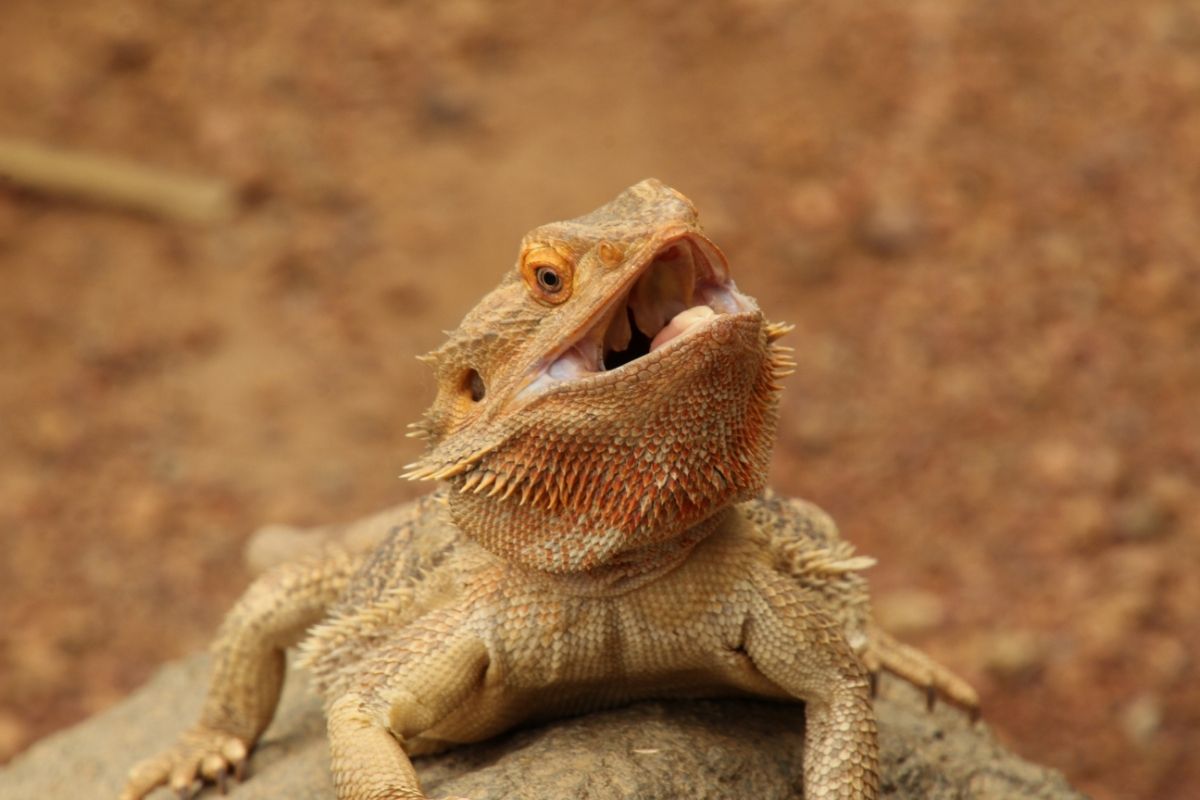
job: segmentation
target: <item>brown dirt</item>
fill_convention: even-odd
[[[872,576],[884,622],[969,677],[983,692],[986,716],[1019,753],[1057,767],[1096,798],[1186,798],[1200,794],[1200,681],[1196,681],[1200,495],[1200,14],[1190,2],[1005,2],[649,2],[597,11],[593,4],[452,2],[278,3],[7,0],[0,32],[0,133],[129,157],[185,172],[222,176],[244,187],[248,205],[233,223],[201,230],[0,187],[0,749],[1,757],[122,697],[165,661],[202,647],[247,578],[239,551],[254,526],[271,521],[318,523],[360,515],[423,490],[394,478],[415,449],[401,434],[432,394],[431,381],[411,356],[430,348],[511,262],[519,235],[537,223],[582,212],[651,174],[689,193],[731,258],[740,284],[776,318],[794,321],[799,370],[788,386],[773,483],[826,506],[861,549],[881,559]]]

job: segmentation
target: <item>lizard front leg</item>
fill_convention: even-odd
[[[755,668],[765,677],[806,704],[806,749],[804,757],[804,796],[810,800],[872,800],[879,795],[877,727],[871,703],[868,673],[846,640],[838,624],[794,584],[769,573],[760,573],[755,601],[751,607],[744,635],[744,647]]]
[[[269,571],[252,584],[223,622],[213,647],[213,674],[200,718],[169,750],[137,764],[130,772],[120,800],[138,800],[165,783],[180,794],[189,793],[198,778],[224,786],[229,774],[241,775],[248,753],[273,716],[285,675],[285,649],[298,641],[306,629],[321,619],[346,584],[357,562],[342,550],[327,550],[321,559],[284,564]]]
[[[489,662],[486,644],[463,626],[462,614],[438,610],[404,628],[395,644],[382,650],[362,667],[363,679],[345,695],[333,701],[327,716],[333,778],[338,800],[421,800],[425,798],[405,749],[406,743],[436,725],[480,688]]]

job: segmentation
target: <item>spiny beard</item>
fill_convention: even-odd
[[[756,495],[764,488],[776,421],[780,378],[792,366],[786,349],[772,343],[783,330],[766,325],[755,330],[755,349],[724,349],[713,354],[712,371],[662,392],[646,386],[639,396],[652,408],[642,410],[626,400],[605,408],[594,398],[563,395],[537,409],[536,419],[451,482],[450,510],[457,524],[483,546],[506,559],[531,568],[556,573],[580,572],[602,566],[622,553],[674,539],[723,508]],[[713,381],[712,375],[728,376],[729,380]]]

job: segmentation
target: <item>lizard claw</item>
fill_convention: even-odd
[[[200,772],[206,780],[214,782],[222,795],[228,794],[228,777],[230,773],[230,764],[222,757],[211,753],[203,761],[200,766]]]
[[[867,648],[862,657],[865,666],[873,673],[880,669],[891,673],[914,686],[924,693],[926,707],[931,712],[939,700],[961,708],[977,720],[979,704],[978,696],[972,687],[953,673],[935,662],[923,653],[899,642],[878,628],[873,628]]]
[[[240,739],[230,738],[222,749],[222,756],[232,767],[235,781],[240,783],[245,780],[248,755],[248,750],[245,744]]]
[[[223,794],[228,790],[228,778],[231,773],[239,781],[243,778],[248,750],[246,744],[231,734],[204,727],[197,727],[185,733],[171,748],[157,756],[139,763],[130,770],[125,787],[120,795],[120,800],[141,800],[157,787],[168,785],[180,800],[190,800],[198,794],[206,782],[216,784]]]

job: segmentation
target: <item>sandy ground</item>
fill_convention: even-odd
[[[740,283],[774,318],[794,322],[799,371],[788,383],[773,484],[826,506],[860,549],[881,559],[871,575],[884,624],[964,674],[982,691],[986,717],[1019,753],[1057,767],[1098,799],[1200,795],[1200,682],[1197,677],[1200,546],[1200,11],[1190,2],[793,2],[758,0],[625,4],[440,2],[282,3],[6,0],[0,34],[0,133],[224,179],[240,189],[244,208],[227,224],[190,226],[0,185],[0,760],[120,698],[168,660],[203,647],[247,579],[240,551],[251,530],[266,522],[317,523],[352,518],[424,490],[395,477],[417,451],[402,433],[432,395],[431,379],[416,361],[511,266],[519,236],[538,223],[583,213],[639,178],[655,175],[692,196]]]

